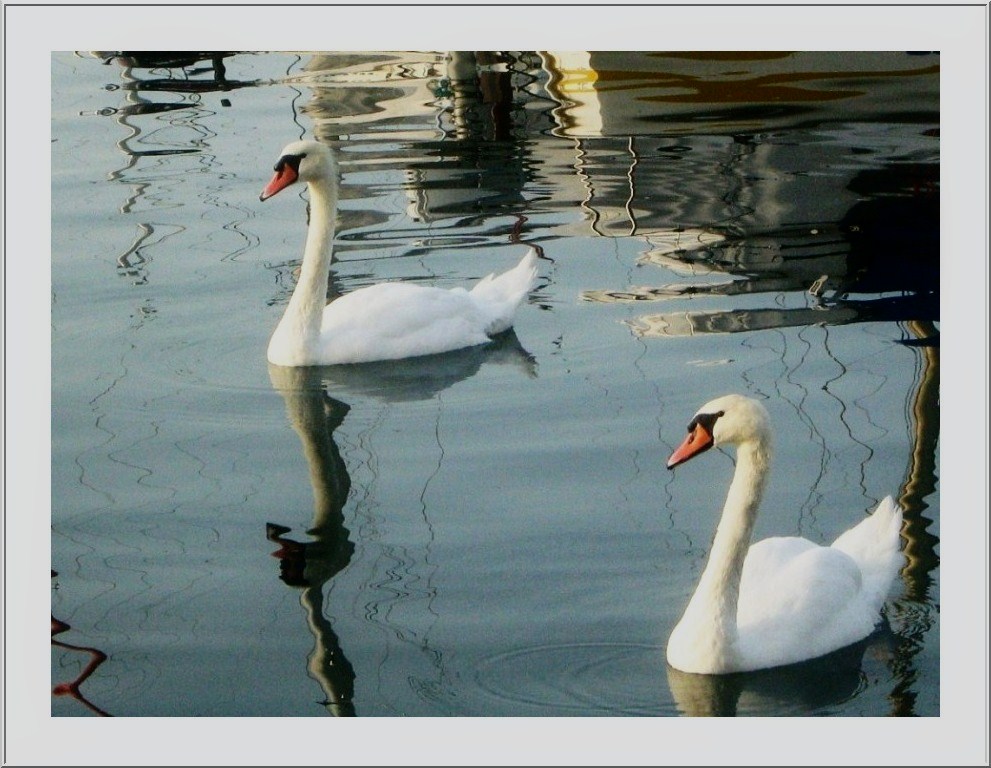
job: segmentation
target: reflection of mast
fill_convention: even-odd
[[[145,257],[144,251],[153,249],[160,245],[168,238],[183,232],[184,228],[171,225],[147,223],[142,222],[137,224],[138,232],[135,238],[127,249],[117,257],[118,274],[134,279],[133,285],[145,285],[148,281],[148,264],[152,261],[151,257]]]
[[[899,500],[904,512],[902,535],[905,542],[906,563],[901,573],[905,586],[905,597],[892,607],[904,624],[899,633],[902,640],[894,650],[892,665],[897,683],[890,695],[893,716],[914,715],[916,694],[912,689],[917,676],[912,660],[923,647],[922,637],[933,625],[928,615],[930,575],[940,562],[935,550],[939,539],[926,530],[932,520],[922,515],[927,506],[925,498],[935,491],[937,474],[935,461],[939,430],[939,347],[933,341],[938,335],[933,323],[928,321],[910,321],[905,325],[921,341],[922,367],[912,403],[914,428],[911,457]]]
[[[512,138],[513,125],[514,93],[512,81],[512,71],[503,65],[512,60],[495,52],[451,51],[448,60],[448,69],[453,95],[452,116],[457,140],[478,139],[497,141],[505,141]]]
[[[128,131],[128,135],[117,140],[116,145],[125,159],[123,166],[109,173],[108,178],[112,181],[128,184],[132,190],[119,209],[121,214],[130,214],[136,211],[139,203],[151,185],[147,182],[136,181],[132,182],[126,181],[128,172],[133,171],[142,157],[157,154],[187,154],[192,150],[138,150],[133,145],[141,144],[142,128],[131,119],[186,107],[184,103],[154,103],[142,97],[142,81],[136,77],[130,64],[124,61],[121,76],[126,104],[122,107],[101,109],[100,115],[114,115],[117,123]],[[120,275],[133,278],[136,285],[146,284],[148,280],[148,264],[150,260],[143,255],[142,250],[158,244],[169,235],[184,231],[183,227],[172,226],[173,233],[161,235],[158,241],[148,242],[159,225],[151,222],[138,222],[138,234],[128,249],[117,257],[118,271]]]
[[[928,506],[923,500],[935,491],[937,471],[936,464],[936,449],[940,429],[939,406],[939,346],[923,344],[920,348],[923,365],[912,406],[912,413],[915,429],[910,463],[899,501],[905,512],[903,534],[906,542],[905,551],[908,562],[902,573],[907,589],[907,599],[924,600],[931,580],[929,574],[939,564],[934,549],[939,540],[925,529],[932,520],[921,514]],[[928,339],[938,335],[932,322],[913,321],[906,324],[919,339]]]
[[[306,612],[308,627],[316,640],[308,661],[308,669],[326,694],[325,705],[333,715],[350,716],[355,714],[353,702],[355,671],[345,656],[331,624],[324,614],[323,585],[349,564],[354,548],[344,521],[343,508],[347,500],[351,483],[347,469],[333,438],[333,432],[343,421],[349,409],[347,405],[326,395],[316,369],[269,366],[270,377],[274,387],[283,395],[289,420],[300,439],[309,468],[314,497],[314,524],[307,532],[313,540],[301,542],[283,536],[291,529],[272,523],[267,524],[267,538],[281,546],[273,555],[280,559],[281,579],[289,585],[302,588],[300,603]]]
[[[138,223],[139,234],[128,249],[117,258],[118,267],[122,274],[135,278],[135,284],[147,284],[147,277],[145,266],[146,260],[141,252],[142,247],[147,239],[154,233],[154,225],[145,223]]]

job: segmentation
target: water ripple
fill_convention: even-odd
[[[672,711],[661,712],[665,706],[663,671],[665,667],[663,648],[654,645],[600,642],[596,643],[552,644],[519,649],[490,657],[481,663],[474,676],[474,681],[483,692],[511,710],[537,708],[537,715],[645,715],[676,714]]]

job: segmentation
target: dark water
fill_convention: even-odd
[[[939,466],[940,261],[940,54],[276,53],[104,54],[52,55],[52,716],[613,716],[750,715],[851,717],[940,714]],[[889,597],[886,626],[862,645],[811,665],[721,679],[668,670],[663,647],[699,576],[731,473],[728,454],[670,473],[663,464],[699,404],[731,390],[765,398],[776,428],[777,458],[756,535],[798,534],[826,544],[891,493],[905,506],[907,563]],[[305,224],[305,203],[290,193],[261,205],[256,199],[283,144],[300,136],[316,137],[339,150],[343,187],[330,296],[388,278],[454,287],[515,263],[528,243],[541,250],[540,282],[511,333],[490,346],[433,358],[339,369],[269,370],[264,349],[295,282]]]

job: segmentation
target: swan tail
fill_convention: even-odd
[[[891,496],[887,496],[878,505],[874,512],[862,522],[845,532],[835,540],[832,546],[844,552],[854,559],[860,567],[863,577],[862,588],[866,597],[880,609],[886,597],[893,579],[905,562],[905,558],[901,548],[902,510]]]
[[[534,287],[537,277],[537,251],[531,247],[517,266],[501,274],[491,274],[482,279],[471,289],[470,294],[486,311],[489,320],[485,330],[487,334],[492,335],[506,330],[512,326],[516,309],[525,297]]]

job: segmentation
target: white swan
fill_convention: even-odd
[[[900,550],[901,508],[887,496],[870,516],[838,537],[831,546],[821,546],[799,537],[774,537],[749,545],[771,457],[771,430],[767,410],[758,401],[739,395],[727,395],[703,405],[689,424],[687,437],[668,459],[669,470],[715,445],[737,445],[736,467],[707,563],[692,598],[668,642],[667,657],[669,665],[684,672],[716,674],[756,670],[813,659],[867,638],[881,619],[880,611],[903,557]]]
[[[283,316],[271,338],[267,354],[269,362],[283,366],[328,365],[398,359],[445,352],[488,342],[491,336],[511,328],[516,309],[535,283],[537,253],[532,247],[516,267],[500,275],[483,278],[470,290],[418,286],[400,282],[382,283],[356,290],[327,304],[326,297],[338,196],[336,161],[330,148],[316,141],[297,141],[285,146],[275,166],[275,175],[260,194],[262,202],[297,181],[307,182],[310,198],[310,220],[299,280]]]

